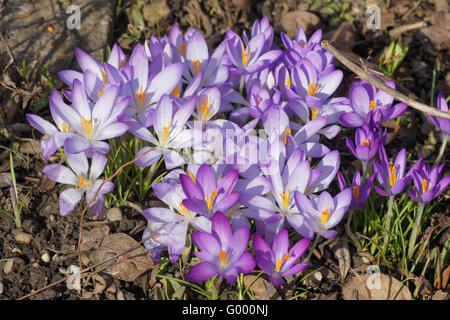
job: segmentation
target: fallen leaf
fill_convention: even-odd
[[[354,300],[356,296],[358,300],[402,300],[412,300],[412,296],[408,288],[399,281],[393,277],[382,273],[374,273],[372,274],[365,274],[358,277],[353,277],[343,285],[342,292],[344,300]],[[370,299],[367,291],[368,289],[370,292]]]
[[[81,251],[86,252],[84,251],[89,251],[98,247],[102,240],[110,234],[110,232],[109,228],[106,224],[102,224],[102,225],[97,226],[88,231],[86,231],[83,233],[81,245]]]
[[[349,247],[347,242],[342,240],[339,240],[335,246],[333,248],[334,255],[337,260],[338,260],[341,279],[344,280],[349,270],[351,262]]]
[[[249,275],[244,275],[244,285],[247,289],[250,285],[250,290],[255,296],[256,300],[261,300],[265,295],[270,285],[271,287],[270,291],[266,298],[265,299],[270,300],[277,295],[277,290],[272,286],[271,285],[269,281],[260,276],[255,281],[256,275],[248,274]]]
[[[444,271],[442,277],[442,288],[444,289],[448,288],[447,287],[450,276],[450,266],[448,266]]]
[[[116,278],[126,281],[133,281],[141,275],[151,269],[155,264],[148,254],[149,253],[132,238],[126,234],[122,233],[115,233],[107,236],[103,239],[98,248],[89,254],[89,258],[93,261],[94,264],[98,264],[108,260],[117,255],[120,255],[115,262],[108,262],[101,266],[110,265],[106,271]],[[129,250],[133,248],[137,248],[130,252]]]

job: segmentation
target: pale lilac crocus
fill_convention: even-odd
[[[305,238],[300,240],[290,248],[289,238],[287,229],[284,229],[277,233],[271,246],[258,234],[253,235],[253,248],[256,255],[256,262],[258,267],[262,269],[265,273],[269,275],[271,283],[275,286],[279,286],[284,284],[283,277],[292,276],[301,272],[308,267],[309,263],[297,263],[298,260],[302,258],[310,243],[310,240]]]
[[[120,116],[119,120],[129,126],[129,131],[142,140],[150,142],[153,146],[144,147],[137,152],[136,157],[146,153],[146,154],[136,161],[136,165],[140,167],[146,167],[158,162],[163,155],[167,171],[185,164],[184,158],[180,155],[179,150],[186,147],[191,147],[194,135],[193,130],[185,127],[187,121],[192,114],[195,104],[195,99],[187,100],[182,106],[172,99],[168,95],[164,95],[159,101],[154,113],[149,113],[147,117],[154,116],[151,120],[146,120],[147,123],[153,123],[153,128],[156,134],[156,137],[139,121],[132,117],[125,115]]]
[[[363,208],[372,190],[373,183],[375,178],[375,174],[371,175],[367,180],[363,182],[359,170],[357,170],[354,175],[350,187],[352,191],[352,195],[353,195],[351,203],[348,209],[355,210],[359,210]],[[341,191],[342,191],[348,188],[347,183],[342,173],[338,172],[337,174],[338,178],[338,183]]]
[[[143,211],[142,215],[152,222],[166,224],[170,224],[171,228],[167,235],[169,241],[167,245],[170,260],[172,263],[176,261],[184,248],[189,225],[191,225],[197,230],[207,232],[211,232],[211,221],[206,217],[191,211],[184,206],[182,201],[186,198],[181,186],[179,179],[166,179],[162,182],[155,183],[151,186],[157,197],[169,206],[169,208],[157,207],[152,207]],[[147,250],[151,252],[153,248],[148,244]]]
[[[121,123],[116,119],[124,110],[129,102],[129,98],[119,99],[119,88],[115,86],[109,87],[102,95],[94,105],[89,101],[83,86],[76,78],[73,83],[72,96],[72,100],[73,108],[67,105],[58,93],[54,89],[51,95],[55,108],[62,119],[70,129],[71,135],[65,140],[64,149],[66,153],[74,153],[85,152],[89,157],[92,151],[97,151],[106,154],[110,151],[110,147],[106,140],[120,136],[128,130],[128,125]]]
[[[224,176],[217,179],[211,167],[206,164],[202,164],[198,170],[196,176],[191,173],[188,175],[180,175],[180,179],[183,190],[187,197],[187,199],[183,200],[183,205],[190,210],[204,215],[208,217],[212,217],[214,213],[218,211],[225,212],[234,206],[239,200],[239,193],[234,192],[234,187],[237,181],[239,174],[237,170],[230,171]]]
[[[245,252],[248,246],[251,231],[247,228],[241,228],[233,233],[230,223],[226,216],[221,212],[216,212],[212,219],[212,233],[200,232],[194,232],[192,235],[192,242],[202,251],[194,252],[195,256],[203,261],[192,267],[186,275],[185,280],[195,282],[203,282],[217,275],[225,278],[228,283],[232,284],[236,283],[237,275],[242,273],[245,274],[250,272],[255,268],[256,264],[254,258],[249,252]]]
[[[333,228],[342,220],[352,200],[352,190],[348,187],[333,197],[325,190],[316,197],[309,198],[304,194],[300,192],[296,192],[294,196],[296,204],[304,219],[300,228],[296,229],[301,235],[307,238],[312,239],[315,233],[327,239],[335,237],[337,233],[335,230],[330,230]]]
[[[89,165],[88,159],[84,153],[72,154],[66,153],[67,162],[70,168],[59,164],[50,164],[43,167],[42,171],[49,179],[59,183],[72,185],[74,187],[67,189],[60,194],[59,200],[60,214],[64,216],[71,212],[82,198],[83,194],[86,194],[86,203],[90,202],[103,182],[99,177],[103,172],[107,162],[106,156],[98,152],[94,152],[91,160],[91,164]],[[89,207],[94,215],[98,217],[102,216],[104,209],[104,194],[111,192],[114,187],[113,183],[108,180],[100,189],[95,201]]]
[[[385,121],[397,118],[406,111],[407,107],[406,103],[399,103],[392,106],[394,98],[388,94],[361,80],[352,84],[349,95],[350,101],[350,105],[353,110],[340,116],[339,121],[341,125],[348,127],[361,127],[366,120],[369,113],[373,110],[379,110],[381,113],[381,121]],[[384,83],[395,90],[395,83],[392,81],[388,81]]]

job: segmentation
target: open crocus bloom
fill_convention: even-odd
[[[106,165],[107,159],[102,153],[94,152],[92,156],[91,165],[89,165],[87,157],[84,153],[72,154],[67,153],[66,158],[70,168],[59,164],[51,164],[44,166],[42,170],[49,179],[64,184],[68,184],[75,187],[67,189],[60,194],[59,202],[61,215],[66,215],[72,211],[81,199],[84,193],[86,193],[86,202],[89,203],[104,180],[98,178],[102,173]],[[112,182],[108,181],[100,189],[96,199],[89,207],[95,216],[100,217],[104,210],[104,200],[103,195],[112,191],[114,186]]]
[[[253,237],[253,246],[256,256],[256,263],[265,273],[269,275],[271,283],[275,286],[279,286],[284,284],[283,277],[297,274],[304,270],[308,265],[308,263],[296,263],[304,254],[310,243],[310,239],[304,239],[300,240],[293,246],[289,250],[289,238],[287,230],[283,228],[275,237],[275,238],[271,247],[260,235],[256,234]]]
[[[346,138],[346,145],[355,157],[363,162],[367,163],[374,158],[378,151],[380,143],[380,135],[377,130],[372,130],[366,121],[361,128],[357,128],[355,134],[355,143],[348,138]]]
[[[200,232],[193,232],[192,237],[193,243],[202,251],[194,252],[195,256],[203,261],[190,269],[186,275],[186,280],[194,282],[203,282],[217,275],[223,276],[229,284],[235,284],[238,274],[251,272],[256,265],[253,257],[250,253],[246,252],[250,236],[250,230],[247,228],[241,228],[233,233],[229,220],[222,212],[216,212],[212,219],[212,233]]]
[[[316,233],[327,239],[334,237],[338,233],[334,230],[329,230],[336,226],[342,219],[352,200],[352,190],[348,188],[342,191],[333,198],[327,191],[323,191],[318,197],[309,198],[304,194],[300,192],[295,192],[295,198],[296,204],[304,218],[304,222],[301,227],[296,229],[301,235],[307,238],[312,239]]]
[[[368,114],[373,110],[380,110],[382,116],[381,121],[395,119],[406,111],[407,107],[406,103],[399,103],[393,106],[392,105],[394,98],[386,93],[361,80],[352,84],[350,91],[350,104],[352,108],[352,112],[345,113],[339,118],[339,122],[346,127],[361,127],[366,120]],[[395,89],[395,83],[392,81],[387,81],[385,84]]]
[[[108,139],[120,136],[128,130],[128,126],[117,121],[117,117],[123,112],[129,102],[129,98],[125,98],[119,99],[118,93],[119,88],[115,86],[109,87],[93,106],[88,100],[84,89],[81,83],[76,78],[73,83],[72,98],[73,108],[67,105],[54,88],[50,98],[61,119],[70,127],[71,136],[65,140],[64,149],[66,153],[74,153],[85,152],[89,157],[94,150],[106,154],[110,151],[109,143],[103,141]]]
[[[421,203],[427,203],[439,196],[450,184],[450,175],[442,178],[440,177],[445,164],[444,163],[436,167],[431,168],[429,164],[425,163],[422,158],[417,162],[415,163],[408,173],[412,178],[414,184],[414,188],[408,190],[408,195],[414,200]]]
[[[385,149],[382,144],[379,151],[380,163],[374,161],[373,164],[374,171],[376,172],[378,182],[381,184],[382,188],[375,186],[377,193],[383,196],[395,195],[403,192],[411,180],[411,176],[405,176],[406,164],[407,156],[406,149],[402,149],[398,154],[392,166],[389,163]]]
[[[212,169],[209,165],[204,164],[199,167],[196,177],[191,173],[188,175],[180,175],[180,179],[182,187],[188,199],[183,200],[183,205],[190,210],[204,215],[208,217],[212,217],[214,213],[218,211],[225,212],[235,205],[239,199],[239,193],[234,193],[234,187],[237,181],[239,174],[237,170],[230,171],[223,177],[216,179],[216,178]]]
[[[146,167],[151,165],[158,161],[163,155],[166,167],[169,170],[183,165],[185,161],[178,151],[183,148],[192,146],[194,135],[194,130],[185,128],[186,123],[188,119],[192,114],[195,104],[195,99],[189,99],[181,106],[167,95],[164,95],[159,101],[154,113],[149,113],[149,117],[153,115],[153,119],[151,121],[147,119],[147,123],[152,122],[157,138],[139,121],[132,117],[124,115],[120,116],[119,120],[129,126],[129,131],[139,138],[153,144],[153,147],[144,147],[137,152],[136,157],[148,152],[137,161],[136,165],[140,167]]]

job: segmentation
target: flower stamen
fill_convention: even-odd
[[[91,181],[88,179],[84,179],[81,174],[79,174],[78,187],[80,188],[85,187],[83,188],[87,188],[91,185]]]
[[[202,97],[200,100],[200,106],[197,107],[199,111],[202,115],[202,121],[206,121],[210,116],[211,115],[211,111],[209,108],[210,102],[208,98],[206,98]]]
[[[230,255],[228,254],[226,254],[226,253],[223,249],[219,255],[220,258],[223,266],[225,266],[225,265],[228,260]]]
[[[178,212],[182,215],[187,216],[189,214],[189,210],[184,206],[182,202],[181,201],[179,205]]]
[[[422,182],[422,193],[424,193],[430,189],[431,185],[426,179],[423,179]]]
[[[285,191],[287,192],[281,193],[280,194],[280,195],[283,200],[284,209],[285,207],[286,209],[289,205],[290,201],[290,190]]]
[[[355,201],[357,201],[359,197],[359,188],[358,186],[354,186],[353,189],[353,194]]]
[[[184,43],[179,46],[179,51],[182,56],[186,59],[186,43],[185,45]]]
[[[195,76],[201,69],[201,65],[199,60],[196,60],[192,61],[192,66],[194,74]]]
[[[319,111],[317,107],[315,107],[311,109],[311,120],[313,120],[317,118]]]
[[[312,96],[316,96],[315,95],[317,92],[320,86],[320,84],[315,85],[314,80],[313,80],[311,84],[309,84],[308,89],[308,95]]]
[[[140,89],[138,94],[138,90],[137,88],[135,92],[136,98],[140,107],[145,103],[147,96],[147,90],[144,95],[144,92],[143,87],[141,84]]]
[[[168,126],[163,126],[163,131],[162,142],[164,142],[168,139],[170,132],[170,122]]]
[[[71,132],[71,129],[70,125],[69,125],[64,121],[63,120],[61,127],[62,127],[62,131],[65,132]]]
[[[213,190],[213,192],[212,192],[210,197],[207,196],[207,199],[206,199],[208,210],[211,210],[213,205],[214,197],[216,197],[218,193],[217,194],[217,190]]]
[[[88,120],[83,116],[81,119],[81,124],[82,128],[86,134],[88,136],[92,135],[93,131],[93,125],[92,120]]]
[[[369,140],[366,140],[362,141],[362,144],[365,146],[369,147],[370,145],[370,141]]]
[[[287,138],[290,133],[291,135],[291,129],[289,128],[287,128],[283,134],[282,136],[284,144],[288,143],[287,142]]]
[[[322,212],[321,222],[323,226],[327,221],[329,216],[329,210],[327,209],[323,211]]]
[[[276,272],[280,272],[281,268],[285,261],[289,260],[291,257],[290,258],[289,253],[286,253],[284,257],[283,258],[279,257],[277,260],[277,263],[275,269]]]
[[[388,168],[389,172],[389,181],[391,188],[394,185],[397,180],[395,168],[395,166],[392,166]]]
[[[250,59],[251,55],[251,50],[250,48],[248,53],[245,52],[246,50],[244,46],[242,48],[242,62],[243,66],[246,66],[248,63]]]
[[[374,100],[371,100],[369,105],[370,109],[371,110],[377,107],[377,105]]]

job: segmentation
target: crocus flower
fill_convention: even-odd
[[[172,100],[169,95],[164,95],[159,101],[154,113],[149,113],[144,125],[139,121],[132,117],[125,115],[120,116],[119,120],[129,126],[129,131],[139,138],[149,142],[155,146],[151,147],[144,147],[137,152],[136,157],[148,152],[135,163],[140,167],[147,167],[157,162],[163,155],[166,167],[169,170],[184,164],[185,160],[176,150],[191,146],[194,136],[193,129],[189,129],[185,128],[186,122],[192,114],[195,104],[195,99],[187,100],[184,104],[180,106],[177,101]],[[155,131],[157,138],[145,127],[148,123],[153,123],[153,127]]]
[[[352,190],[348,188],[337,194],[334,198],[326,191],[324,191],[319,195],[317,197],[309,198],[304,194],[300,192],[295,192],[295,202],[304,219],[303,223],[300,228],[296,229],[302,236],[311,239],[313,238],[315,233],[327,239],[334,237],[338,233],[334,230],[329,230],[334,227],[341,221],[351,202],[352,198]]]
[[[216,180],[214,173],[210,166],[206,164],[202,164],[199,169],[195,178],[193,174],[187,175],[180,175],[181,184],[187,199],[183,200],[183,205],[188,209],[211,218],[215,212],[219,211],[224,212],[233,207],[239,199],[239,193],[235,193],[233,190],[239,175],[238,171],[236,170],[229,171],[225,176]]]
[[[58,114],[66,124],[66,128],[73,134],[65,140],[64,147],[65,153],[74,153],[85,152],[89,157],[92,151],[97,151],[106,154],[110,151],[110,145],[105,140],[120,136],[128,130],[128,126],[117,121],[117,116],[121,114],[129,102],[129,98],[124,98],[119,100],[118,87],[112,86],[108,88],[93,106],[88,100],[84,89],[81,83],[76,78],[73,83],[72,98],[73,109],[67,105],[55,89],[53,89],[50,99],[57,110]]]
[[[358,210],[364,207],[366,201],[370,195],[375,177],[375,174],[371,175],[363,184],[361,180],[361,175],[358,169],[354,175],[350,187],[353,196],[349,209],[354,210]],[[338,172],[337,174],[338,178],[338,183],[341,191],[347,189],[347,183],[342,173]]]
[[[171,177],[169,182],[167,178],[162,182],[154,183],[152,187],[157,197],[169,206],[169,208],[157,207],[152,207],[143,211],[142,215],[152,222],[163,224],[169,224],[171,227],[167,234],[168,241],[167,246],[169,253],[169,258],[172,263],[177,260],[185,246],[186,238],[189,225],[191,225],[197,230],[207,232],[211,232],[211,221],[206,217],[191,211],[186,208],[182,202],[186,197],[182,189],[179,179],[175,179]],[[147,248],[151,253],[153,249],[149,243]],[[177,181],[174,183],[170,182]]]
[[[387,156],[386,151],[383,145],[381,144],[379,152],[380,163],[373,161],[373,167],[377,177],[378,182],[381,184],[382,188],[375,186],[377,193],[383,196],[389,196],[398,194],[403,192],[403,191],[409,183],[411,179],[410,176],[405,176],[406,162],[407,158],[406,149],[402,149],[398,154],[392,166],[390,166]]]
[[[74,154],[66,153],[66,158],[70,168],[59,164],[51,164],[44,166],[42,170],[49,179],[64,184],[68,184],[75,187],[67,189],[61,193],[59,198],[60,214],[64,216],[71,212],[82,198],[83,194],[86,194],[86,202],[89,203],[92,199],[103,181],[103,179],[98,179],[102,173],[107,162],[107,157],[98,152],[93,152],[91,163],[89,166],[87,156],[83,153]],[[89,207],[95,216],[101,217],[104,210],[104,200],[103,195],[112,191],[114,186],[112,182],[108,181],[103,185],[98,194],[96,199]]]
[[[289,243],[288,231],[283,228],[275,237],[275,238],[271,247],[258,233],[253,236],[253,246],[256,256],[256,263],[265,273],[269,275],[271,283],[275,286],[279,286],[284,284],[283,277],[295,275],[303,271],[308,265],[308,263],[296,263],[304,254],[310,243],[310,240],[305,238],[300,240],[293,246],[289,249],[290,244]]]
[[[346,140],[346,144],[347,148],[351,151],[354,156],[362,162],[363,168],[367,168],[367,164],[375,157],[377,153],[379,148],[381,135],[378,130],[374,130],[365,122],[361,127],[356,129],[355,136],[355,143],[347,137]]]
[[[200,232],[193,232],[192,237],[193,243],[202,251],[194,252],[195,256],[203,261],[191,268],[186,275],[185,280],[195,282],[202,282],[207,280],[216,275],[222,276],[231,284],[235,284],[238,274],[251,272],[255,267],[255,261],[253,257],[249,252],[245,252],[248,246],[250,231],[248,228],[240,228],[233,234],[230,223],[226,216],[220,212],[216,212],[212,219],[212,233]]]
[[[350,104],[353,110],[350,112],[344,113],[339,119],[340,124],[347,127],[358,127],[362,126],[366,119],[368,114],[373,110],[380,110],[382,116],[381,121],[395,119],[406,111],[407,107],[406,103],[399,103],[393,106],[392,105],[394,98],[386,93],[367,83],[361,80],[352,84],[350,91]],[[395,83],[392,81],[387,81],[385,84],[395,89]]]
[[[445,164],[444,163],[438,166],[431,168],[429,164],[424,162],[421,158],[410,170],[409,175],[411,175],[414,184],[414,188],[408,190],[409,196],[414,200],[421,203],[427,203],[431,201],[437,197],[449,186],[450,182],[450,176],[441,177],[442,172]]]
[[[448,119],[432,116],[428,114],[426,114],[427,116],[433,124],[441,130],[444,134],[449,135],[450,135],[450,120]],[[439,92],[436,105],[437,109],[441,111],[448,112],[449,110],[445,97],[442,92]]]
[[[230,72],[237,75],[250,74],[258,71],[277,60],[283,51],[275,49],[264,52],[263,50],[267,50],[267,41],[271,41],[266,38],[265,33],[259,33],[252,37],[245,46],[241,38],[233,30],[228,30],[226,34],[226,45],[227,55],[232,63],[232,67],[230,67]]]

